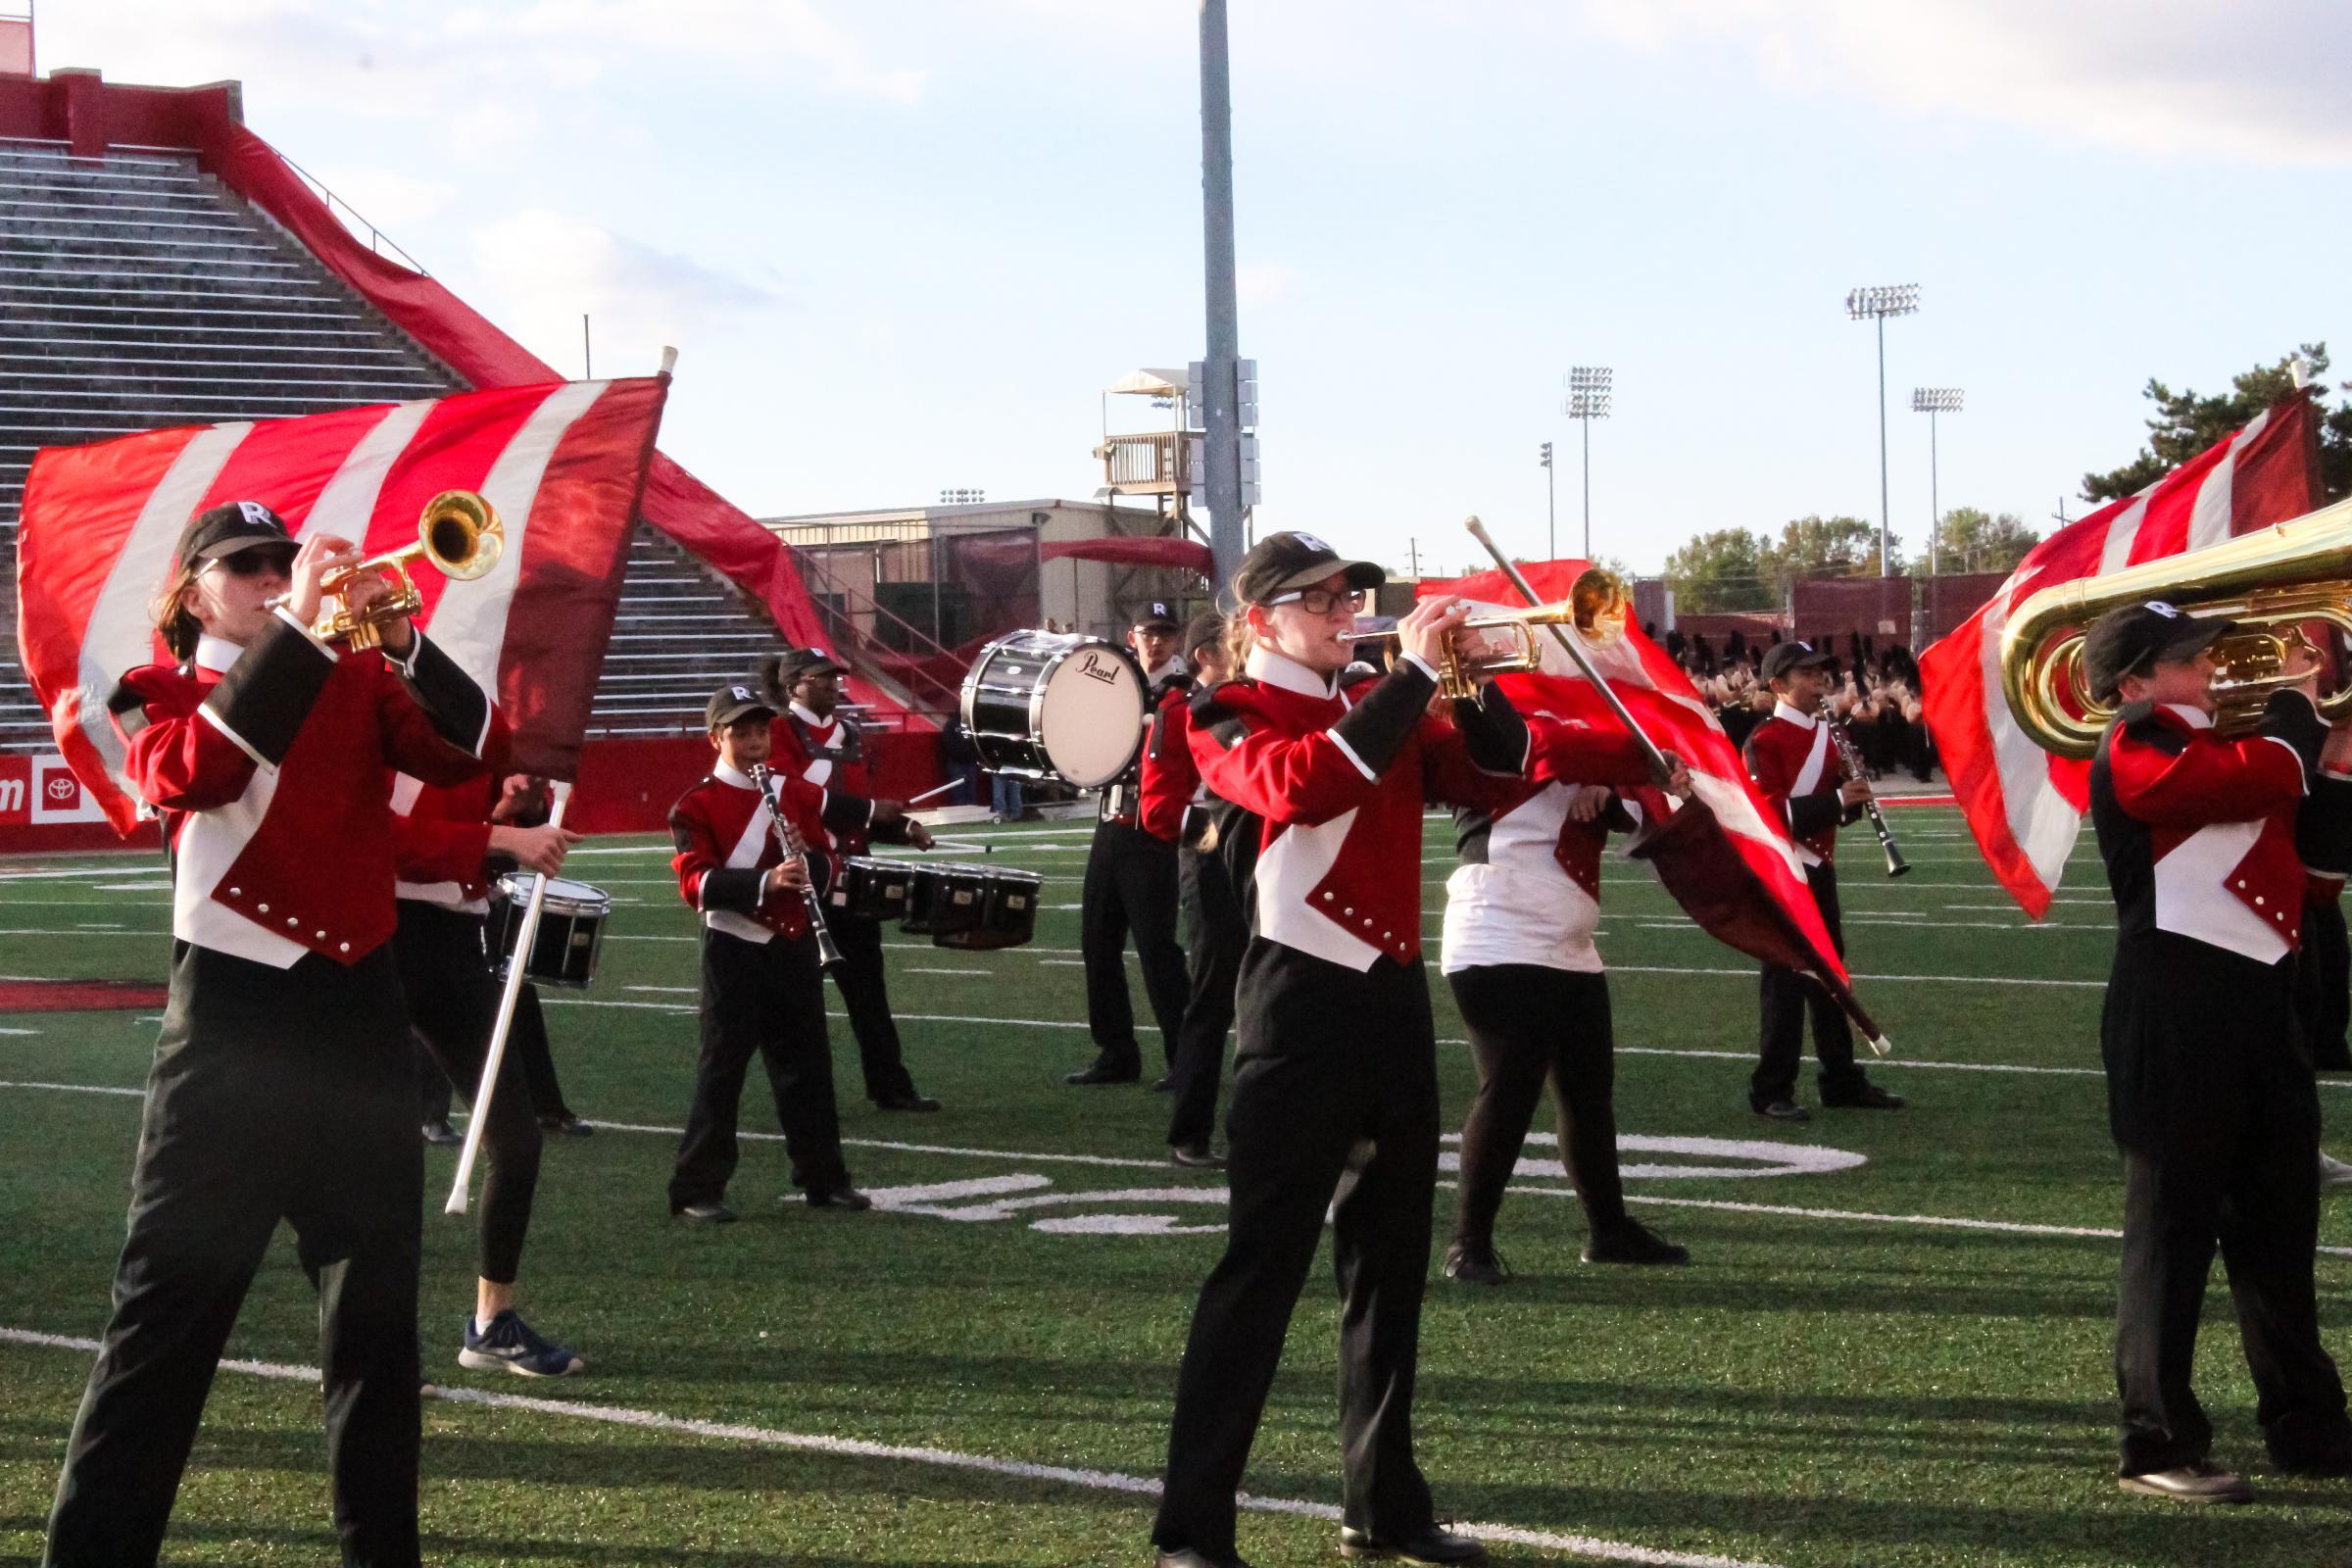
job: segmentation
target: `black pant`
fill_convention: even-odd
[[[1132,931],[1150,1004],[1161,1034],[1165,1060],[1173,1068],[1190,990],[1184,951],[1177,943],[1178,874],[1176,847],[1139,829],[1104,820],[1097,826],[1083,880],[1081,940],[1092,1039],[1106,1061],[1140,1068],[1141,1057],[1124,964],[1124,949]]]
[[[769,1081],[796,1186],[810,1191],[829,1191],[850,1185],[841,1146],[823,1004],[823,985],[812,936],[755,943],[706,927],[702,949],[701,1047],[694,1098],[668,1191],[671,1211],[722,1199],[739,1157],[737,1127],[742,1089],[752,1055],[760,1056]]]
[[[415,1123],[415,1065],[397,969],[388,945],[348,967],[313,954],[284,970],[175,942],[168,1005],[147,1089],[124,1246],[114,1281],[113,1311],[72,1435],[43,1560],[53,1568],[130,1568],[155,1562],[217,1363],[280,1218],[294,1226],[301,1262],[319,1295],[325,1431],[335,1521],[346,1568],[413,1568],[419,1560],[416,1509],[419,1388],[416,1304],[423,1160]]]
[[[1825,1104],[1851,1098],[1867,1085],[1866,1075],[1855,1063],[1853,1038],[1844,1012],[1827,991],[1795,969],[1765,963],[1760,976],[1761,1017],[1759,1063],[1751,1076],[1750,1104],[1757,1108],[1794,1096],[1802,1051],[1805,1019],[1810,1014],[1818,1069],[1818,1086]],[[1807,868],[1807,881],[1838,955],[1845,954],[1835,869],[1826,863]]]
[[[879,922],[843,913],[829,913],[828,924],[843,959],[831,972],[858,1049],[865,1098],[876,1102],[913,1098],[916,1091],[903,1059],[902,1046],[888,999],[885,966],[883,928]]]
[[[1626,1222],[1613,1114],[1613,1033],[1606,975],[1519,963],[1466,968],[1447,977],[1468,1031],[1481,1082],[1464,1125],[1455,1240],[1483,1245],[1492,1243],[1494,1220],[1547,1077],[1553,1088],[1562,1161],[1595,1233]]]
[[[502,984],[491,974],[485,959],[483,917],[413,900],[401,900],[393,946],[416,1036],[444,1084],[454,1084],[470,1107],[477,1090],[502,998]],[[479,1276],[494,1283],[511,1284],[515,1279],[531,1214],[542,1152],[542,1138],[535,1108],[515,1054],[504,1054],[481,1143],[489,1160],[477,1225]],[[523,1013],[518,998],[516,1029]]]
[[[2115,1363],[2121,1404],[2121,1473],[2128,1475],[2170,1468],[2206,1456],[2213,1432],[2191,1387],[2195,1340],[2211,1264],[2218,1247],[2226,1269],[2269,1451],[2281,1464],[2307,1462],[2352,1444],[2342,1388],[2317,1327],[2314,1270],[2318,1226],[2318,1098],[2310,1069],[2294,1038],[2292,957],[2268,966],[2185,937],[2156,931],[2121,941],[2101,1028],[2114,1129],[2125,1159],[2124,1228]]]
[[[535,984],[526,979],[518,999],[505,1058],[519,1070],[535,1114],[542,1118],[567,1118],[573,1114],[565,1102],[552,1058],[543,1011]],[[419,1051],[422,1121],[428,1124],[447,1120],[453,1103],[451,1079],[430,1054]]]
[[[1217,1093],[1222,1072],[1226,1035],[1234,1019],[1239,969],[1249,939],[1248,920],[1222,856],[1184,849],[1179,852],[1180,897],[1187,923],[1189,990],[1174,1066],[1174,1099],[1168,1136],[1170,1146],[1205,1144],[1212,1136]]]
[[[2305,1044],[2317,1067],[2332,1070],[2352,1069],[2352,1052],[2347,1045],[2347,1026],[2352,1023],[2352,942],[2348,942],[2345,918],[2339,897],[2306,898],[2296,967],[2295,1006]]]
[[[1231,1556],[1240,1483],[1295,1307],[1331,1209],[1335,1267],[1341,1296],[1340,1396],[1347,1525],[1386,1538],[1415,1535],[1434,1519],[1430,1494],[1412,1453],[1411,1417],[1420,1314],[1428,1263],[1439,1132],[1433,1027],[1424,968],[1381,959],[1362,973],[1254,938],[1242,960],[1235,1090],[1227,1120],[1231,1191],[1228,1246],[1202,1287],[1180,1370],[1163,1494],[1152,1533],[1159,1546]],[[1350,1159],[1368,1142],[1369,1157]]]

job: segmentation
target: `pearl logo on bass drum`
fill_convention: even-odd
[[[1105,661],[1099,651],[1090,650],[1084,654],[1077,666],[1077,673],[1085,677],[1106,685],[1116,685],[1122,680],[1123,672],[1115,663]]]

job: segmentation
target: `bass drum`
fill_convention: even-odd
[[[1143,746],[1149,683],[1128,650],[1092,636],[1025,630],[1009,634],[987,645],[961,686],[961,717],[985,769],[1020,777],[1057,780],[1082,789],[1099,788],[1125,773]]]

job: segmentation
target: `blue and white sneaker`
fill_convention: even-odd
[[[541,1339],[512,1308],[497,1313],[486,1328],[479,1328],[469,1313],[459,1358],[462,1365],[474,1370],[505,1370],[527,1377],[563,1377],[584,1370],[585,1360],[573,1351]]]

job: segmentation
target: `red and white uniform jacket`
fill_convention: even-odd
[[[1150,720],[1145,749],[1140,760],[1139,807],[1136,825],[1154,838],[1172,844],[1181,839],[1188,809],[1201,794],[1201,777],[1191,751],[1193,682],[1188,677],[1165,682]]]
[[[488,913],[490,815],[500,785],[495,777],[453,785],[429,786],[414,775],[400,774],[394,781],[391,803],[395,815],[396,897],[468,914]]]
[[[1464,808],[1456,810],[1457,849],[1462,862],[1448,879],[1441,963],[1445,974],[1489,965],[1523,964],[1596,973],[1604,967],[1592,940],[1598,923],[1599,862],[1611,827],[1634,829],[1656,808],[1623,797],[1592,821],[1572,821],[1567,810],[1577,785],[1601,784],[1652,796],[1644,752],[1630,734],[1602,732],[1538,714],[1527,720],[1536,742],[1535,776],[1516,788],[1509,803],[1491,809]]]
[[[671,861],[685,903],[700,911],[708,928],[761,945],[779,935],[795,940],[808,932],[806,900],[798,890],[763,891],[764,872],[786,858],[782,843],[759,791],[747,774],[721,762],[674,803],[669,819],[676,852]],[[809,872],[820,895],[837,880],[840,867],[834,833],[863,832],[870,827],[871,804],[863,799],[830,792],[782,772],[774,772],[779,803],[809,851]]]
[[[1178,826],[1161,833],[1151,827],[1146,814],[1153,810],[1145,794],[1155,788],[1165,793],[1164,780],[1155,785],[1152,750],[1160,734],[1161,716],[1172,692],[1188,703],[1196,684],[1184,659],[1174,656],[1147,674],[1147,709],[1143,721],[1145,745],[1127,770],[1102,790],[1097,803],[1099,819],[1140,828],[1171,843],[1176,841],[1182,819],[1181,803],[1173,817]],[[1164,823],[1168,819],[1164,805],[1153,814]]]
[[[1436,673],[1408,657],[1385,677],[1344,685],[1261,647],[1250,656],[1244,679],[1219,686],[1195,714],[1191,746],[1208,791],[1261,819],[1251,901],[1253,934],[1360,972],[1384,957],[1402,964],[1420,956],[1422,813],[1425,800],[1494,808],[1512,799],[1531,766],[1532,738],[1506,698],[1490,684],[1479,702],[1455,704],[1460,728],[1428,714]]]
[[[1750,733],[1742,753],[1748,772],[1767,805],[1788,830],[1799,861],[1807,867],[1833,863],[1838,827],[1855,817],[1838,798],[1846,773],[1827,721],[1783,702]]]
[[[2260,734],[2234,741],[2222,739],[2200,709],[2133,705],[2123,710],[2102,740],[2090,775],[2091,815],[2117,907],[2122,940],[2156,930],[2183,935],[2269,965],[2298,946],[2306,878],[2296,848],[2296,819],[2325,740],[2325,726],[2307,700],[2293,694],[2274,699]]]
[[[791,774],[833,795],[854,797],[863,803],[873,797],[861,729],[853,721],[838,713],[828,720],[796,703],[771,722],[771,768],[780,773]],[[835,847],[843,857],[865,856],[873,841],[897,844],[906,843],[906,819],[903,818],[843,829],[835,834]]]
[[[439,784],[462,784],[503,764],[510,738],[504,720],[469,676],[420,633],[407,661],[326,645],[282,612],[244,647],[205,636],[186,665],[150,665],[123,674],[109,705],[126,748],[125,770],[136,791],[159,811],[173,866],[173,935],[179,940],[278,968],[290,967],[311,952],[349,966],[378,948],[394,931],[395,846],[390,797],[396,770]]]

